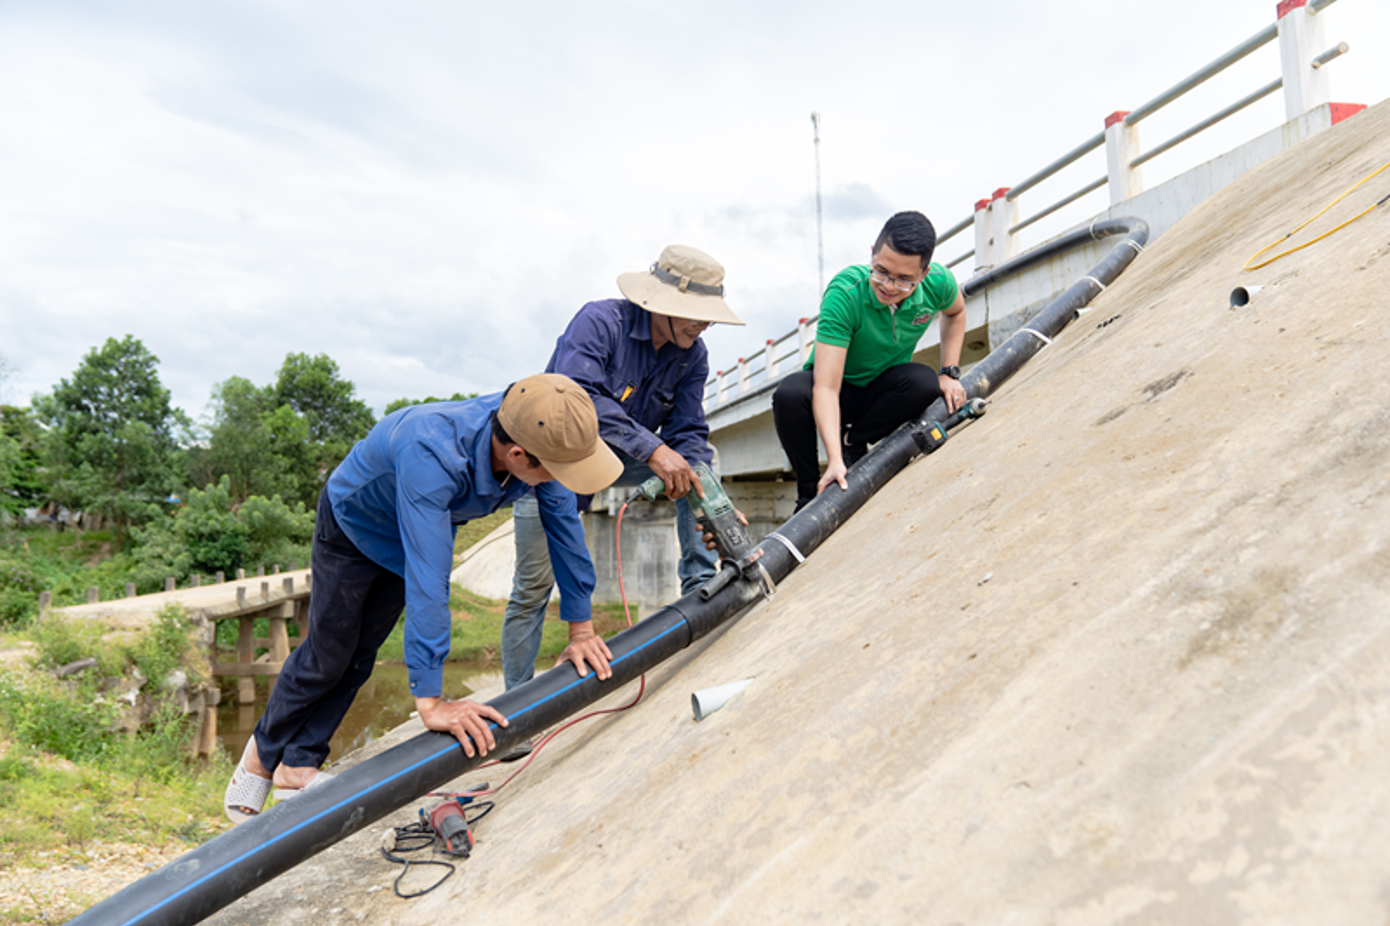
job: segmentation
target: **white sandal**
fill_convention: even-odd
[[[241,760],[227,787],[224,797],[224,809],[228,818],[235,824],[244,823],[261,812],[272,789],[272,780],[252,774],[245,767],[246,756],[254,746],[254,736],[249,739]]]

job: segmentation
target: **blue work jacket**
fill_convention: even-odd
[[[594,301],[582,306],[558,341],[545,371],[567,375],[590,394],[598,411],[600,434],[611,447],[644,462],[662,442],[688,461],[711,464],[713,459],[703,407],[703,389],[708,376],[707,350],[699,339],[688,350],[667,342],[658,353],[652,346],[652,315],[628,299]]]
[[[500,483],[492,471],[490,415],[501,405],[501,392],[467,401],[430,403],[401,409],[384,418],[357,444],[330,477],[326,490],[340,528],[367,558],[404,578],[406,589],[404,652],[413,696],[437,697],[442,691],[442,665],[450,651],[450,579],[457,526],[490,513],[524,495],[531,487],[508,474]],[[570,622],[590,620],[590,599],[595,586],[595,571],[586,547],[574,495],[555,481],[535,487],[550,557],[561,596],[561,618]]]

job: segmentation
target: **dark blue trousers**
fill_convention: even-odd
[[[377,652],[404,610],[405,594],[404,579],[364,556],[338,527],[325,491],[319,500],[312,550],[312,587],[303,642],[291,654],[275,682],[265,711],[254,731],[260,761],[268,770],[284,764],[294,767],[319,767],[328,758],[331,740],[361,686],[370,678]]]

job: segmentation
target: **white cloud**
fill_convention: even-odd
[[[135,334],[161,359],[160,374],[182,408],[200,414],[212,384],[235,374],[266,384],[289,351],[329,354],[374,408],[401,396],[492,390],[541,367],[569,317],[586,300],[616,296],[615,276],[645,266],[671,241],[698,245],[726,264],[731,303],[750,325],[708,334],[716,369],[815,311],[817,284],[811,110],[821,111],[826,274],[862,257],[888,212],[921,208],[943,229],[970,214],[973,201],[1022,178],[1098,131],[1107,112],[1136,107],[1268,24],[1273,5],[1221,0],[1181,11],[1081,0],[1059,8],[1012,0],[974,6],[907,3],[532,4],[523,8],[464,4],[52,2],[0,6],[0,351],[12,364],[11,397],[48,390],[104,338]],[[1342,0],[1328,12],[1328,41],[1349,40],[1353,53],[1331,66],[1337,98],[1372,103],[1390,95],[1390,14],[1378,0]],[[1277,56],[1267,49],[1214,82],[1216,93],[1144,123],[1145,140],[1154,143],[1277,75]],[[1207,158],[1283,118],[1276,99],[1211,139],[1146,166],[1151,184],[1190,158]],[[1038,205],[1092,178],[1094,162],[1035,195]],[[944,257],[969,249],[964,236],[942,248]]]

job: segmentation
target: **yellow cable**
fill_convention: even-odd
[[[1364,178],[1330,203],[1320,211],[1287,234],[1259,251],[1248,259],[1243,269],[1249,271],[1264,267],[1283,257],[1305,248],[1326,238],[1356,221],[1387,200],[1383,199],[1330,230],[1309,241],[1282,252],[1260,263],[1252,265],[1254,261],[1270,250],[1287,240],[1320,217],[1361,186],[1390,167],[1389,162]]]

